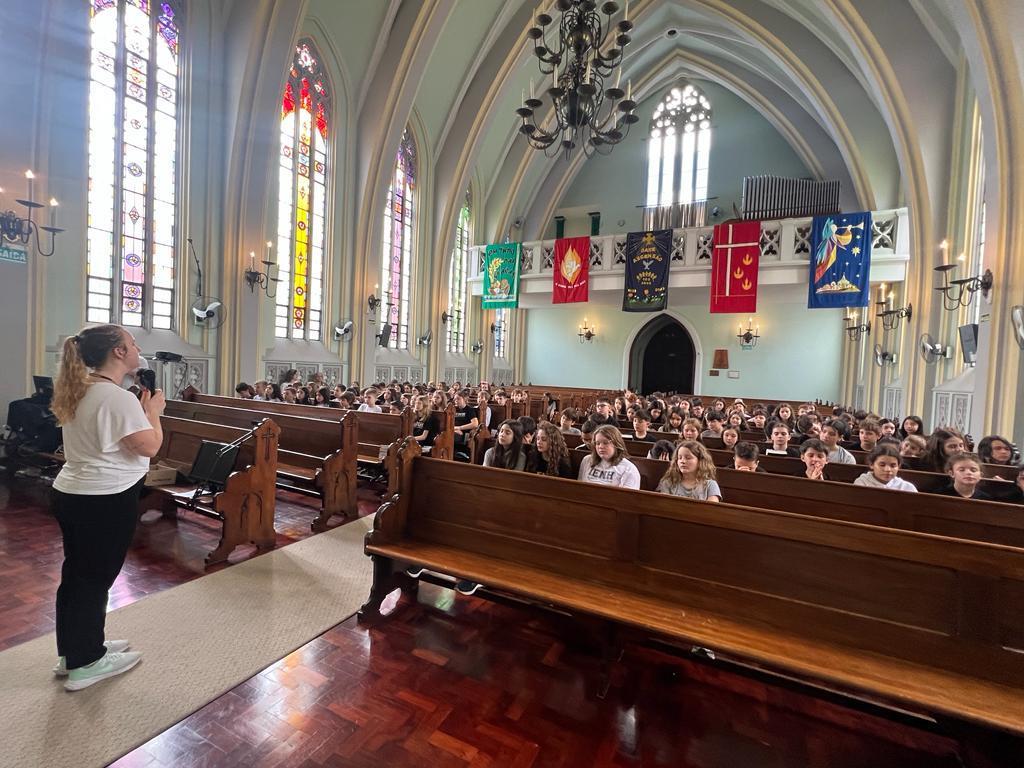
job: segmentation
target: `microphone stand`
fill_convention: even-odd
[[[216,453],[216,458],[220,458],[226,454],[233,448],[237,448],[254,437],[262,422],[254,422],[254,427],[238,438],[230,443],[222,446]],[[198,485],[186,507],[191,511],[195,511],[197,501],[204,488],[213,493],[217,492],[212,481],[208,481],[204,484]]]

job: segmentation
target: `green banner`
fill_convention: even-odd
[[[490,244],[486,248],[483,267],[484,275],[482,305],[483,309],[514,308],[518,307],[518,301],[521,243]]]

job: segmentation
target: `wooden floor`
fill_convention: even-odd
[[[530,611],[460,596],[447,589],[424,584],[417,599],[404,597],[381,625],[367,628],[350,618],[115,763],[118,767],[267,766],[523,766],[647,766],[745,768],[800,766],[830,768],[951,768],[960,765],[952,740],[705,664],[633,646],[614,668],[611,687],[604,701],[593,696],[602,672],[597,657],[568,626]],[[61,561],[59,531],[46,510],[46,488],[30,481],[0,482],[0,649],[53,630],[53,599]],[[140,525],[139,535],[111,596],[111,609],[202,575],[202,558],[217,538],[212,522],[191,518]],[[313,510],[306,498],[287,496],[278,507],[279,546],[306,537]],[[373,511],[376,496],[360,489],[360,513]]]

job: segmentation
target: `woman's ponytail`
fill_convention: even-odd
[[[51,409],[62,426],[73,420],[79,403],[86,393],[89,383],[88,378],[89,368],[96,368],[103,364],[111,351],[124,341],[122,328],[115,325],[102,325],[81,330],[77,335],[66,338],[63,345],[61,363],[55,383]]]

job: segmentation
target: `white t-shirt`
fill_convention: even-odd
[[[866,472],[855,479],[853,484],[859,486],[890,489],[908,492],[917,492],[918,489],[911,483],[897,476],[893,478],[887,483],[883,483],[873,476],[873,472]]]
[[[641,477],[638,469],[632,462],[625,458],[621,459],[618,464],[613,465],[604,460],[592,466],[593,455],[585,456],[581,463],[578,479],[585,482],[627,488],[640,489]]]
[[[367,405],[366,403],[362,403],[357,410],[359,412],[382,413],[382,407],[375,405]]]
[[[150,465],[150,458],[123,449],[119,441],[126,436],[152,428],[138,399],[131,393],[115,384],[103,381],[90,384],[85,395],[78,405],[74,419],[63,427],[63,444],[66,461],[53,483],[53,488],[65,493],[81,495],[103,495],[119,493],[129,488],[146,475]]]

